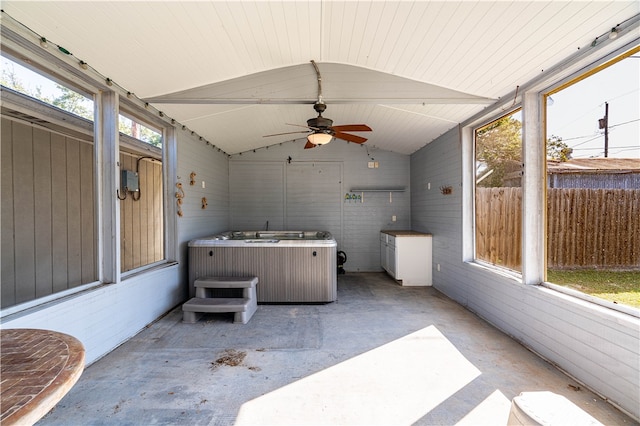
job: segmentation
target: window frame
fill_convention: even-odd
[[[131,117],[144,124],[148,124],[150,128],[159,132],[162,137],[161,157],[162,165],[163,187],[164,243],[164,261],[155,266],[136,272],[128,271],[127,276],[136,275],[147,270],[151,270],[177,263],[178,255],[177,239],[178,233],[177,225],[178,221],[177,207],[175,201],[175,178],[177,174],[177,131],[175,120],[166,117],[161,111],[157,111],[139,99],[134,100],[127,91],[120,96],[120,106],[125,115]],[[153,147],[142,140],[140,143]]]
[[[495,268],[503,274],[514,277],[521,277],[521,272],[515,269],[492,263],[486,260],[478,258],[477,253],[477,231],[476,214],[477,210],[476,205],[477,177],[475,173],[477,160],[477,135],[478,131],[506,117],[510,117],[519,113],[523,113],[523,108],[519,105],[503,111],[496,117],[473,126],[472,131],[473,139],[472,141],[474,173],[473,186],[473,262],[484,266],[488,268]],[[522,160],[524,145],[524,138],[522,133],[521,138],[521,145],[522,147],[520,155]],[[522,269],[522,257],[520,266]],[[523,119],[521,121],[524,128]],[[524,186],[521,183],[521,188]],[[521,234],[521,239],[524,237]],[[524,231],[521,229],[521,233]],[[522,131],[524,134],[524,129]]]
[[[523,109],[521,104],[515,102],[507,107],[498,108],[482,115],[474,117],[473,121],[466,123],[461,127],[463,189],[462,204],[463,250],[463,262],[476,264],[491,269],[496,269],[500,274],[515,277],[522,276],[518,271],[492,264],[476,257],[476,214],[475,207],[476,185],[476,174],[475,170],[476,162],[476,143],[475,138],[477,130],[514,113]]]
[[[161,134],[162,138],[162,147],[156,147],[144,141],[122,133],[119,134],[119,147],[117,158],[119,159],[121,151],[137,155],[154,157],[162,162],[162,203],[163,223],[162,227],[163,237],[163,259],[125,271],[120,270],[120,275],[123,280],[164,265],[168,262],[166,241],[167,237],[167,228],[165,224],[167,219],[166,208],[166,186],[167,184],[165,176],[166,171],[164,166],[165,156],[165,145],[163,124],[157,122],[152,116],[134,112],[131,105],[124,105],[120,100],[119,116],[123,116]],[[118,187],[120,189],[120,173],[123,169],[118,160],[118,171],[117,175]],[[122,201],[118,200],[118,212]],[[159,149],[161,155],[156,155]],[[122,235],[120,235],[120,242],[122,242]],[[119,249],[122,250],[122,244]]]
[[[96,126],[94,122],[29,95],[13,89],[3,87],[7,92],[3,99],[3,105],[17,110],[22,113],[47,121],[53,126],[41,126],[36,123],[30,125],[57,134],[65,135],[74,139],[82,139],[81,135],[85,135],[88,139],[92,139],[94,164],[96,156],[95,130]],[[89,98],[93,103],[95,115],[97,87],[83,82],[75,81],[71,74],[66,72],[66,68],[61,69],[55,66],[54,61],[47,61],[39,56],[28,61],[19,59],[29,55],[29,50],[20,45],[14,45],[12,38],[6,39],[2,40],[2,56],[19,65],[51,81]],[[28,300],[3,308],[0,314],[1,318],[47,303],[72,296],[76,294],[101,285],[100,239],[99,226],[99,192],[98,181],[99,169],[94,167],[94,198],[93,202],[94,214],[93,220],[94,246],[95,279],[64,290]]]
[[[544,108],[543,112],[544,126],[544,141],[547,141],[546,128],[546,118],[547,114],[546,107],[546,99],[556,93],[591,76],[612,65],[636,53],[640,52],[640,42],[636,41],[636,43],[630,43],[625,45],[595,59],[585,67],[580,69],[565,76],[557,81],[542,88],[539,92]],[[544,262],[541,281],[538,284],[545,288],[589,302],[603,307],[615,310],[619,312],[637,317],[640,317],[640,309],[625,305],[616,303],[587,294],[574,289],[547,281],[547,255],[546,251],[548,235],[545,219],[545,225],[543,234],[545,251]],[[543,205],[546,217],[547,203],[548,198],[546,191],[547,187],[546,182],[546,142],[544,148],[544,192]]]
[[[462,261],[472,266],[481,267],[491,273],[512,278],[514,283],[537,286],[636,317],[640,317],[640,310],[593,297],[546,281],[546,137],[546,96],[581,76],[594,72],[608,62],[640,46],[638,38],[624,40],[619,37],[616,41],[607,39],[586,49],[580,50],[561,63],[553,67],[528,83],[502,98],[491,107],[460,124],[460,134],[462,150]],[[522,275],[512,274],[504,269],[475,259],[475,129],[500,117],[508,110],[520,106],[523,111],[523,162],[525,166],[523,180],[523,196]]]
[[[72,124],[55,116],[51,117],[46,113],[56,107],[17,92],[29,100],[16,102],[21,112],[43,117],[57,125],[63,125],[74,131],[93,137],[95,170],[94,175],[95,196],[94,201],[94,224],[96,239],[95,259],[97,280],[89,283],[3,308],[0,314],[2,319],[36,308],[42,307],[106,285],[117,284],[127,279],[177,264],[178,251],[177,242],[177,217],[175,203],[171,203],[173,195],[173,182],[177,169],[177,140],[175,122],[120,87],[108,85],[103,76],[91,68],[81,70],[75,57],[44,49],[33,42],[26,41],[12,26],[11,22],[3,23],[0,54],[8,59],[45,77],[92,99],[94,104],[93,131],[88,131],[87,127]],[[120,273],[119,249],[121,236],[119,230],[119,205],[115,193],[119,186],[118,157],[121,135],[118,130],[118,115],[121,108],[128,114],[148,124],[149,128],[160,131],[162,136],[163,228],[164,235],[163,260],[125,273]],[[78,116],[77,122],[89,121]]]

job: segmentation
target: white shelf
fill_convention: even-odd
[[[372,188],[353,188],[349,191],[351,192],[403,192],[407,189],[404,187],[376,187]]]

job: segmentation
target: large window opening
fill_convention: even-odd
[[[83,94],[81,90],[64,85],[54,81],[47,77],[15,62],[5,57],[1,57],[1,61],[2,71],[0,75],[0,82],[2,86],[18,92],[77,116],[88,120],[93,121],[94,109],[94,102],[87,94]]]
[[[49,79],[46,71],[24,66],[3,56],[1,80],[3,93],[1,154],[2,168],[2,273],[1,308],[30,306],[29,302],[55,299],[57,294],[64,295],[98,282],[100,275],[98,257],[98,207],[96,158],[94,142],[94,102],[83,88]],[[165,235],[163,152],[164,123],[146,118],[131,105],[121,105],[118,123],[120,132],[119,177],[120,184],[113,202],[120,205],[120,273],[136,272],[166,262]]]
[[[82,89],[57,83],[2,57],[2,84],[3,88],[1,154],[2,178],[1,220],[2,228],[1,239],[2,243],[1,306],[6,308],[67,291],[98,280],[95,163],[93,136],[93,101],[82,95]],[[26,114],[14,106],[18,105],[32,108],[33,114]]]
[[[119,118],[121,136],[119,160],[120,168],[120,187],[118,195],[120,200],[121,272],[127,272],[151,265],[165,260],[164,245],[163,182],[162,147],[162,131],[124,111]]]
[[[139,120],[127,114],[120,114],[119,119],[119,131],[123,134],[146,143],[154,147],[162,149],[162,133],[160,129],[157,129],[149,125],[146,125]]]
[[[521,271],[522,215],[522,190],[521,186],[522,154],[522,124],[520,111],[516,111],[475,130],[474,138],[475,142],[475,259],[519,272]]]
[[[640,58],[637,48],[599,68],[592,75],[581,76],[570,84],[547,94],[547,281],[611,302],[640,308],[640,93],[639,88]]]

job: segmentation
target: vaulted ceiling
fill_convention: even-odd
[[[515,89],[640,12],[639,1],[461,1],[193,1],[3,1],[2,10],[32,30],[73,53],[104,75],[230,154],[242,152],[298,138],[304,144],[304,133],[265,137],[271,134],[294,132],[316,114],[312,107],[321,90],[327,109],[323,116],[333,119],[335,124],[367,123],[374,131],[360,134],[370,139],[366,145],[409,155],[502,97],[513,95]],[[316,62],[322,78],[319,82],[311,60]]]

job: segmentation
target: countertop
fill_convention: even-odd
[[[427,236],[431,236],[432,234],[409,230],[382,230],[380,232],[397,237],[400,236],[414,236],[418,237]]]

